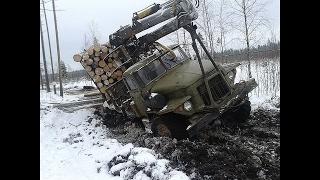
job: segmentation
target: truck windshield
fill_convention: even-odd
[[[143,87],[153,80],[166,72],[166,68],[170,69],[174,67],[189,58],[186,58],[188,57],[184,55],[179,48],[175,48],[172,50],[175,54],[175,57],[169,52],[159,58],[158,59],[151,62],[147,65],[135,72],[131,75],[126,77],[125,79],[130,89],[133,90],[138,89],[138,87]]]
[[[156,78],[165,73],[166,69],[165,68],[160,62],[159,60],[155,60],[142,68],[136,72],[135,72],[131,75],[126,77],[126,80],[127,84],[131,90],[137,89],[139,86],[142,87],[143,87]]]
[[[160,62],[159,60],[155,60],[135,73],[136,74],[138,75],[137,79],[141,79],[137,82],[142,81],[140,82],[142,86],[146,85],[151,81],[161,75],[165,73],[166,69],[165,68]]]
[[[178,64],[182,62],[188,58],[186,57],[181,53],[179,48],[176,48],[172,50],[174,53],[176,57],[172,56],[173,55],[169,52],[168,52],[164,55],[161,57],[161,60],[165,65],[168,69],[170,69],[174,67]]]

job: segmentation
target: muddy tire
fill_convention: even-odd
[[[158,117],[156,117],[153,121],[151,125],[151,129],[153,133],[155,136],[159,136],[166,137],[175,138],[179,140],[188,138],[188,133],[186,129],[189,124],[184,118],[178,115],[174,114],[169,114],[164,116]]]
[[[227,112],[223,115],[223,120],[227,121],[227,122],[239,124],[247,122],[248,119],[250,115],[251,109],[251,104],[249,100],[246,100],[244,103],[235,109],[231,110]]]

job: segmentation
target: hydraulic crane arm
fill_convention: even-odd
[[[145,47],[150,44],[172,32],[173,32],[197,19],[198,15],[192,3],[188,0],[170,0],[162,4],[154,4],[147,8],[133,14],[132,25],[128,25],[121,28],[116,32],[109,36],[110,44],[115,47],[122,45],[127,46],[133,43],[137,46]],[[154,31],[143,36],[137,39],[135,36],[136,34],[148,29],[169,19],[173,19],[167,23]]]

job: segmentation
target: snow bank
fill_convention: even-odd
[[[143,179],[143,180],[148,179],[171,180],[180,179],[178,180],[184,179],[188,180],[190,178],[183,173],[183,172],[172,169],[169,165],[169,161],[165,159],[158,159],[158,155],[152,150],[147,148],[135,147],[131,146],[130,151],[124,151],[127,153],[120,152],[115,155],[112,160],[108,162],[107,167],[110,168],[109,172],[114,175],[119,175],[121,178],[138,180]]]
[[[80,80],[82,81],[77,81],[65,83],[63,86],[64,89],[78,88],[82,89],[83,86],[91,86],[95,87],[95,85],[92,80]]]
[[[276,107],[280,104],[280,58],[270,59],[255,60],[251,62],[251,69],[252,77],[257,81],[258,85],[249,95],[250,100],[252,105],[252,111],[258,108],[271,109],[280,109],[280,107]],[[241,65],[237,69],[237,73],[235,78],[235,82],[239,82],[241,80],[248,80],[248,62],[244,61],[246,62],[241,62]]]
[[[255,60],[251,61],[251,68],[252,78],[254,78],[258,84],[258,88],[257,86],[251,93],[257,97],[262,97],[262,99],[267,96],[271,97],[274,96],[280,96],[280,61],[279,57],[274,59],[267,59]],[[248,80],[248,62],[244,61],[245,62],[241,62],[241,64],[237,69],[237,73],[235,78],[235,82],[239,82],[241,80]]]
[[[265,109],[269,109],[280,110],[280,96],[266,96],[268,95],[262,96],[258,96],[250,94],[249,93],[249,98],[251,102],[251,106],[252,110],[258,109],[260,108]]]
[[[184,173],[173,169],[169,165],[169,161],[165,159],[159,159],[157,154],[153,150],[139,147],[135,147],[131,144],[120,144],[117,140],[108,138],[110,134],[109,130],[97,119],[93,117],[93,109],[84,109],[76,111],[72,113],[67,113],[48,105],[53,102],[60,102],[77,100],[76,96],[66,96],[62,98],[52,93],[48,93],[40,91],[42,107],[40,111],[40,178],[44,180],[76,179],[78,180],[93,179],[97,180],[102,179],[114,180],[131,179],[141,180],[154,179],[164,180],[185,179],[189,179]]]

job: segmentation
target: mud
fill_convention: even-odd
[[[224,122],[221,126],[215,129],[209,129],[202,131],[196,139],[179,140],[162,137],[154,137],[140,128],[132,121],[115,112],[97,110],[95,114],[102,119],[104,124],[110,129],[114,138],[123,143],[132,143],[136,146],[145,147],[152,149],[163,157],[170,160],[170,165],[173,167],[183,171],[193,179],[280,179],[280,111],[274,110],[257,109],[251,113],[248,122],[241,126]]]

